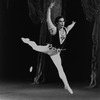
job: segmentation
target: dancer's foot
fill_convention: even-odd
[[[73,93],[73,92],[71,88],[69,87],[65,87],[65,89],[67,89],[72,95]]]
[[[29,38],[21,38],[21,39],[24,43],[28,43],[30,41]]]

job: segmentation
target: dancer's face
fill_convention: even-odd
[[[64,18],[61,18],[58,20],[57,27],[61,29],[62,28],[65,26],[65,22]]]

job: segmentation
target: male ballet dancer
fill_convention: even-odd
[[[73,93],[73,92],[68,83],[67,78],[65,74],[62,66],[60,54],[63,49],[64,48],[62,48],[66,38],[66,36],[73,27],[75,24],[74,20],[72,23],[72,24],[66,27],[65,26],[65,21],[63,17],[62,16],[58,16],[55,20],[55,25],[52,23],[51,18],[51,10],[55,4],[56,3],[51,3],[47,10],[47,23],[48,29],[50,33],[52,36],[52,44],[48,44],[41,46],[43,45],[37,45],[34,41],[30,41],[30,39],[28,38],[21,38],[23,42],[27,44],[33,48],[33,50],[44,53],[49,55],[56,67],[57,68],[60,79],[62,80],[64,84],[64,88],[68,90],[72,95]]]

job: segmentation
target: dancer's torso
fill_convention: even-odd
[[[53,36],[52,37],[52,46],[56,48],[62,48],[62,47],[64,43],[66,38],[66,33],[67,35],[66,31],[67,32],[65,28],[63,29],[64,33],[61,33],[62,34],[64,34],[63,37],[61,37],[60,33],[60,32],[60,31],[57,30],[57,33]],[[65,40],[62,41],[64,42],[61,42],[62,38]],[[61,40],[60,41],[60,39],[61,39]]]
[[[58,29],[56,34],[52,36],[52,42],[49,44],[53,44],[49,46],[49,50],[47,50],[47,54],[51,56],[56,54],[60,54],[61,51],[66,49],[62,48],[64,47],[66,36],[67,33],[65,32],[67,32],[65,28],[64,30],[58,31]],[[63,33],[62,34],[62,32],[63,32]],[[61,40],[61,38],[62,38],[62,39]]]

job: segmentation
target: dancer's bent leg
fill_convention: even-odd
[[[22,41],[27,44],[33,48],[33,50],[40,52],[45,53],[50,50],[49,49],[48,46],[50,45],[43,46],[39,45],[37,45],[34,41],[30,41],[29,38],[21,38]]]
[[[54,55],[58,53],[57,50],[56,51],[53,47],[51,50],[50,44],[45,45],[41,46],[42,45],[37,45],[34,41],[30,41],[29,38],[21,38],[22,41],[27,44],[33,48],[33,50],[43,53],[48,54],[50,57],[50,55]]]
[[[63,82],[65,87],[65,89],[67,89],[72,95],[73,93],[73,92],[68,83],[67,78],[64,72],[63,68],[61,64],[61,58],[59,52],[58,54],[51,56],[50,56],[58,71],[59,76]]]

